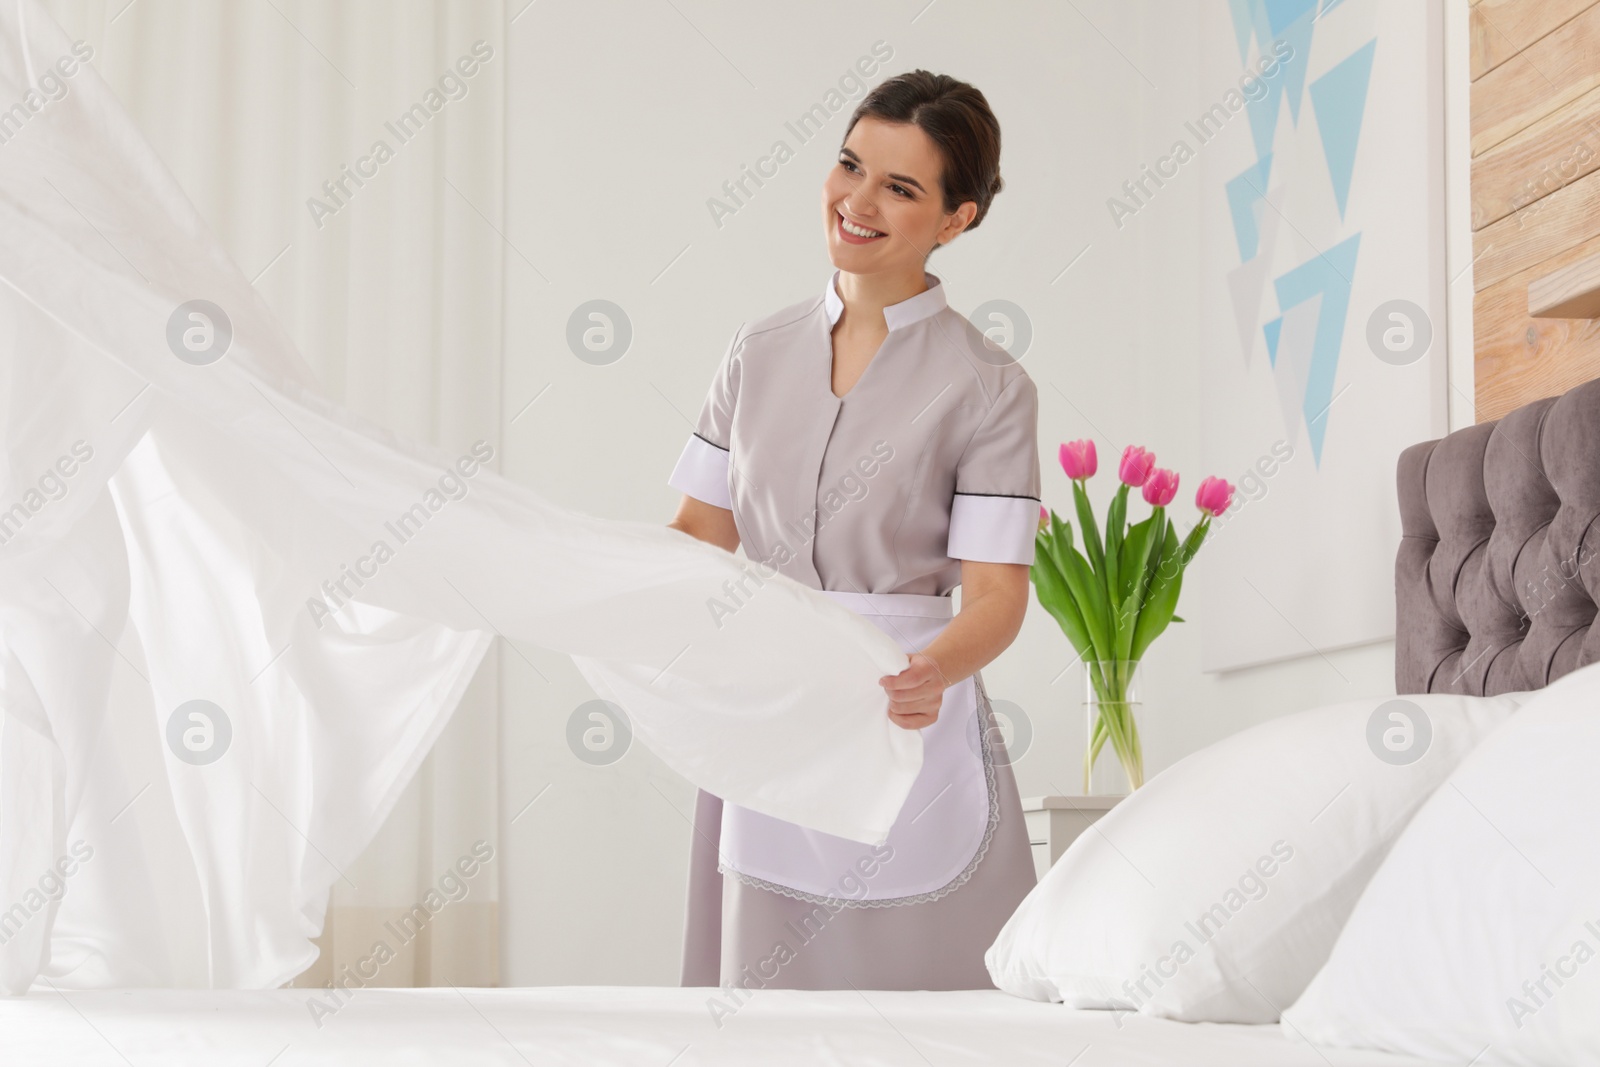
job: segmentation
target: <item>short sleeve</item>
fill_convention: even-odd
[[[958,463],[946,554],[951,558],[975,561],[1032,564],[1040,505],[1040,464],[1037,440],[1037,387],[1025,373],[1020,374],[1001,392],[966,447]]]
[[[740,344],[743,331],[742,325],[734,336],[718,367],[698,417],[695,431],[690,435],[668,480],[668,484],[686,494],[718,507],[732,509],[729,478],[732,421],[740,380]]]

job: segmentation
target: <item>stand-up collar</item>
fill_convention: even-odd
[[[936,276],[925,272],[925,282],[927,289],[906,300],[884,307],[884,315],[888,328],[891,332],[927,318],[947,306],[945,295],[941,280]],[[825,305],[829,320],[830,329],[836,324],[844,309],[843,301],[837,293],[836,284],[839,273],[837,269],[830,278],[825,290]]]

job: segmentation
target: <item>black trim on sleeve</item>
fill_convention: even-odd
[[[713,447],[725,452],[731,452],[730,449],[716,444],[697,432],[692,432],[692,436],[700,439]]]
[[[1020,499],[1029,499],[1040,503],[1040,498],[1029,495],[1021,494],[985,493],[961,491],[957,490],[953,495],[962,495],[992,497],[1000,497]]]

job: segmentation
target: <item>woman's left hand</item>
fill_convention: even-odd
[[[880,682],[889,695],[888,715],[894,723],[906,729],[919,729],[932,725],[939,716],[944,692],[948,684],[935,662],[921,652],[914,652],[910,654],[910,665],[897,675],[881,677]]]

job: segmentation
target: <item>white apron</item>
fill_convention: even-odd
[[[854,906],[888,906],[932,900],[953,890],[969,877],[999,817],[987,731],[980,731],[975,675],[945,689],[940,715],[934,724],[921,730],[925,753],[922,767],[884,845],[873,846],[810,829],[729,803],[724,805],[721,827],[719,870],[752,884],[796,898]],[[823,590],[889,634],[907,654],[926,647],[954,617],[951,597],[894,593],[868,594]]]

